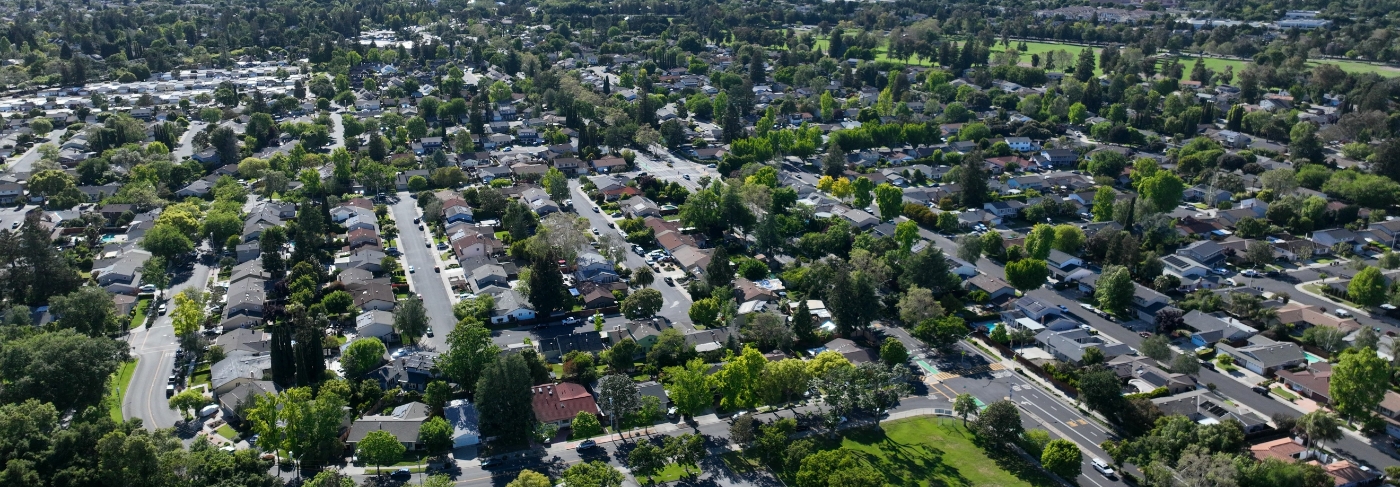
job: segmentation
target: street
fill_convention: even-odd
[[[443,266],[435,247],[429,247],[431,239],[412,222],[419,217],[416,198],[411,198],[408,192],[399,192],[397,200],[390,207],[399,230],[398,247],[403,254],[405,273],[409,265],[416,268],[417,272],[407,274],[412,291],[421,294],[428,318],[434,333],[433,337],[422,337],[421,343],[434,350],[445,351],[447,335],[455,326],[457,321],[451,308],[456,301],[455,297],[449,294],[447,285],[441,274],[432,270],[436,266]]]
[[[150,329],[135,323],[125,340],[132,345],[132,353],[139,361],[128,386],[122,407],[124,418],[142,418],[144,426],[150,429],[170,427],[183,418],[180,414],[168,407],[165,389],[175,361],[175,352],[178,347],[170,314],[158,316]],[[168,306],[173,307],[172,296],[189,288],[203,289],[210,276],[211,268],[197,260],[191,270],[180,270],[171,281],[171,287],[161,295],[169,302]],[[184,384],[188,385],[189,377],[185,376]]]

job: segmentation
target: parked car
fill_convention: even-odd
[[[412,472],[407,468],[399,468],[389,475],[392,479],[401,480],[409,480],[412,476]]]
[[[426,336],[429,337],[434,337],[434,332],[431,326],[426,327]]]
[[[164,301],[159,305],[158,309],[158,313],[159,315],[163,315],[167,314],[167,305]]]
[[[440,267],[441,266],[434,266],[434,270],[436,273],[440,273],[441,272]]]
[[[1267,396],[1271,392],[1267,387],[1261,386],[1256,385],[1251,387],[1251,390],[1256,393]]]
[[[585,440],[576,447],[576,451],[587,451],[593,449],[597,447],[595,440]]]
[[[416,267],[414,266],[409,266],[408,268],[408,272],[411,273],[415,273],[416,271]]]
[[[563,319],[563,324],[572,326],[576,325],[580,322],[580,318],[570,316]]]
[[[1348,311],[1344,309],[1339,308],[1334,311],[1335,315],[1339,317],[1350,317],[1351,313]]]
[[[669,286],[673,286],[675,285],[674,281],[672,277],[666,276],[668,277],[664,277],[664,282]]]

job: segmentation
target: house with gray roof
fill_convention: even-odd
[[[1204,347],[1222,341],[1228,343],[1246,340],[1259,332],[1257,330],[1223,313],[1206,314],[1198,310],[1192,310],[1183,317],[1187,326],[1195,330],[1191,336],[1192,343],[1198,347]]]
[[[439,356],[437,352],[418,351],[391,360],[384,365],[366,374],[366,378],[378,382],[383,390],[388,390],[396,387],[408,391],[425,391],[427,384],[441,376],[436,370],[436,363]]]
[[[1236,407],[1236,402],[1218,392],[1203,388],[1177,395],[1153,399],[1152,401],[1164,415],[1183,415],[1200,424],[1214,424],[1230,420],[1240,421],[1246,434],[1258,432],[1269,428],[1268,419],[1252,411]]]
[[[277,387],[272,381],[256,380],[242,383],[225,393],[218,395],[217,400],[225,420],[236,419],[240,418],[245,409],[252,404],[256,397],[262,395],[276,395]]]
[[[423,424],[429,417],[429,410],[427,405],[419,402],[412,402],[397,407],[387,414],[381,415],[369,415],[356,420],[351,426],[346,438],[347,447],[353,447],[370,433],[374,431],[385,431],[391,433],[409,452],[419,449],[419,432]]]
[[[244,315],[261,316],[263,311],[263,305],[266,300],[266,284],[263,279],[255,278],[248,278],[231,283],[227,295],[227,302],[225,310],[225,317],[243,314]]]
[[[361,337],[371,337],[378,338],[382,341],[387,341],[394,335],[394,319],[393,314],[387,311],[379,310],[368,310],[356,316],[356,333]]]
[[[1219,266],[1226,258],[1226,248],[1214,241],[1210,240],[1202,240],[1193,243],[1183,248],[1176,251],[1177,255],[1187,257],[1208,267]]]
[[[265,371],[271,369],[271,354],[260,354],[243,350],[229,352],[224,359],[212,365],[210,369],[210,375],[211,391],[217,396],[231,391],[239,385],[263,380]]]
[[[575,277],[578,282],[586,281],[598,283],[606,283],[619,281],[619,277],[616,272],[614,263],[599,253],[594,251],[579,252],[575,266]]]
[[[1063,331],[1046,330],[1036,335],[1037,342],[1048,352],[1056,358],[1067,362],[1080,363],[1088,348],[1098,348],[1106,360],[1132,352],[1126,344],[1106,342],[1101,336],[1092,334],[1085,330],[1078,328],[1069,330]]]
[[[1260,375],[1269,376],[1281,369],[1291,368],[1307,362],[1302,349],[1296,344],[1289,342],[1276,342],[1259,334],[1248,339],[1246,345],[1238,347],[1222,343],[1216,345],[1217,352],[1231,356],[1237,366],[1241,366]]]
[[[141,269],[145,262],[151,258],[151,254],[143,250],[131,250],[126,252],[119,258],[106,267],[97,270],[97,281],[99,286],[114,294],[128,294],[133,295],[137,293],[140,286],[142,274]]]
[[[533,306],[524,295],[513,289],[493,285],[482,289],[479,293],[490,294],[494,297],[494,307],[491,318],[491,323],[504,323],[535,318],[536,314]]]
[[[270,353],[271,345],[271,336],[263,330],[257,330],[240,328],[229,331],[220,336],[213,343],[222,347],[225,353],[236,351],[246,351],[258,354]]]

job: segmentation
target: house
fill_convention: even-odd
[[[444,408],[443,413],[444,418],[452,426],[453,430],[452,436],[454,449],[476,445],[480,443],[479,416],[477,409],[466,399],[451,400]]]
[[[1339,460],[1323,466],[1324,473],[1331,477],[1335,487],[1357,487],[1380,485],[1380,474],[1372,470],[1364,470],[1345,460]],[[1331,22],[1329,21],[1314,21],[1318,22]]]
[[[1088,348],[1098,348],[1105,360],[1132,352],[1127,345],[1119,343],[1108,343],[1100,335],[1094,335],[1083,329],[1076,328],[1070,330],[1062,331],[1046,330],[1036,335],[1036,340],[1043,348],[1057,359],[1079,364]]]
[[[630,218],[661,217],[661,211],[658,205],[646,197],[640,196],[634,196],[620,202],[619,206],[624,214]]]
[[[601,333],[590,331],[582,333],[570,333],[551,338],[544,339],[541,344],[541,350],[546,360],[559,360],[570,352],[577,351],[593,353],[601,352],[607,348],[602,339]]]
[[[571,176],[577,176],[582,172],[586,172],[585,163],[580,159],[573,157],[561,157],[554,159],[553,163],[554,167],[566,175]]]
[[[474,222],[474,212],[471,207],[463,203],[450,206],[446,206],[443,210],[445,223],[449,225],[458,222],[464,222],[469,223]]]
[[[516,290],[497,286],[490,286],[481,290],[481,293],[490,294],[494,297],[494,307],[491,317],[491,323],[504,323],[532,319],[536,316],[535,310],[526,297]]]
[[[214,344],[222,347],[225,353],[241,350],[259,354],[271,353],[271,336],[265,331],[240,328],[227,332],[215,339]]]
[[[654,397],[658,399],[661,411],[663,411],[670,407],[669,397],[663,385],[655,381],[645,381],[637,384],[638,392],[641,397]]]
[[[1152,359],[1144,357],[1129,355],[1121,355],[1107,362],[1108,366],[1113,369],[1120,379],[1133,378],[1144,382],[1153,389],[1162,388],[1166,389],[1169,394],[1178,394],[1195,389],[1196,383],[1187,374],[1173,373],[1167,372],[1156,365]]]
[[[24,188],[21,184],[10,182],[0,183],[0,204],[12,204],[22,198],[24,193]]]
[[[382,269],[382,261],[387,255],[376,247],[366,246],[355,250],[348,257],[338,258],[335,261],[335,267],[342,269],[361,269],[372,272],[380,272]]]
[[[383,390],[389,390],[397,387],[407,391],[414,391],[421,392],[425,391],[428,383],[438,378],[439,374],[435,371],[438,353],[434,352],[419,351],[396,358],[384,365],[366,374],[366,379],[377,381]]]
[[[685,341],[699,353],[711,352],[723,349],[733,331],[729,328],[712,328],[714,329],[698,330],[685,334]]]
[[[1217,131],[1214,138],[1226,147],[1237,149],[1244,149],[1249,147],[1253,141],[1249,136],[1235,131],[1225,130]]]
[[[1223,395],[1208,388],[1201,388],[1181,394],[1153,399],[1152,401],[1164,415],[1183,415],[1200,424],[1213,424],[1233,419],[1241,423],[1246,434],[1263,431],[1269,428],[1268,419],[1248,410],[1242,409],[1232,400]]]
[[[1139,319],[1150,322],[1154,321],[1157,312],[1163,309],[1170,307],[1170,299],[1166,296],[1154,290],[1138,284],[1134,283],[1134,295],[1132,300],[1134,309]]]
[[[115,309],[118,316],[128,316],[133,312],[138,301],[135,296],[124,294],[112,294],[112,298]]]
[[[176,196],[183,197],[197,197],[202,198],[208,195],[213,185],[208,181],[204,179],[198,179],[175,192]]]
[[[1332,399],[1330,391],[1330,377],[1332,373],[1332,364],[1324,362],[1309,363],[1307,368],[1296,372],[1289,370],[1279,370],[1276,374],[1286,387],[1302,396],[1317,402],[1323,406],[1331,404]]]
[[[253,403],[257,396],[266,395],[275,395],[277,391],[276,385],[272,381],[256,380],[241,383],[223,394],[219,394],[216,399],[226,421],[235,422],[241,420],[243,411]]]
[[[1193,310],[1182,317],[1187,326],[1195,330],[1191,336],[1192,343],[1198,347],[1206,347],[1218,342],[1232,343],[1246,340],[1259,332],[1257,330],[1235,319],[1221,313],[1207,314],[1197,310]]]
[[[950,272],[965,280],[966,279],[976,276],[978,272],[973,264],[957,257],[949,255],[944,258],[948,264]],[[915,247],[919,246],[916,243]]]
[[[1073,166],[1078,162],[1079,156],[1075,151],[1067,149],[1046,149],[1041,151],[1033,157],[1033,162],[1039,165],[1056,167],[1063,166]]]
[[[1162,258],[1164,272],[1184,280],[1189,279],[1199,279],[1209,274],[1210,269],[1191,258],[1178,254],[1173,254]]]
[[[1301,454],[1307,450],[1300,442],[1300,440],[1288,437],[1278,439],[1257,444],[1250,446],[1250,453],[1257,461],[1263,461],[1270,458],[1286,462],[1292,462],[1300,459]]]
[[[542,423],[559,427],[569,426],[571,421],[576,417],[579,412],[586,412],[596,415],[602,415],[592,395],[581,385],[565,382],[563,383],[539,385],[531,387],[532,401],[532,408],[535,414],[536,420]]]
[[[125,253],[119,258],[103,268],[97,269],[97,284],[110,292],[116,294],[126,294],[135,295],[140,287],[141,277],[141,269],[145,262],[151,258],[151,254],[142,250],[132,250]]]
[[[599,173],[609,173],[624,170],[628,166],[624,158],[613,156],[607,156],[593,161],[591,163],[595,171]]]
[[[1083,267],[1084,263],[1081,259],[1057,249],[1052,249],[1047,259],[1046,263],[1058,269],[1065,270],[1076,267]]]
[[[473,290],[478,293],[487,288],[493,286],[504,288],[509,287],[509,277],[504,267],[495,263],[488,263],[474,268],[470,270],[468,281]]]
[[[258,258],[261,253],[261,243],[251,242],[249,243],[243,243],[239,244],[235,247],[236,263],[244,263]]]
[[[226,297],[225,318],[241,314],[253,316],[261,316],[266,298],[266,281],[259,278],[246,278],[230,284]]]
[[[380,246],[379,236],[375,230],[365,229],[358,229],[349,232],[346,239],[348,248],[352,250],[365,246],[372,246],[376,247]]]
[[[1006,137],[1005,141],[1011,149],[1020,152],[1029,152],[1038,148],[1036,144],[1028,137]]]
[[[964,287],[970,290],[980,290],[989,294],[989,301],[993,301],[1015,295],[1015,289],[1001,279],[985,275],[978,275],[968,280],[964,281]]]
[[[381,278],[353,284],[347,284],[346,289],[353,296],[356,307],[363,310],[376,310],[389,311],[395,308],[397,301],[393,293],[392,288],[387,278]]]
[[[614,263],[597,252],[593,251],[585,251],[578,255],[575,265],[575,277],[577,281],[588,281],[598,283],[607,283],[619,281],[619,277],[616,272]]]
[[[532,187],[522,192],[520,196],[522,201],[541,217],[548,214],[561,211],[559,205],[550,198],[547,192],[540,188],[536,188]]]
[[[397,191],[408,191],[410,186],[409,181],[415,177],[421,177],[426,180],[431,177],[431,170],[423,169],[399,172],[396,177],[395,186]]]
[[[263,380],[265,371],[271,369],[271,354],[257,354],[252,352],[239,350],[228,353],[224,359],[212,365],[210,369],[210,391],[216,396],[229,392],[240,385]]]
[[[1202,184],[1188,188],[1183,191],[1183,197],[1185,201],[1202,202],[1213,205],[1223,201],[1232,201],[1233,195],[1227,190],[1215,188]]]
[[[637,345],[640,353],[645,354],[656,344],[660,337],[662,329],[657,322],[649,320],[629,322],[623,325],[615,325],[610,329],[605,331],[606,337],[609,342],[615,344],[626,338],[632,339]]]
[[[359,337],[365,338],[369,337],[378,338],[382,341],[387,341],[394,333],[394,318],[393,314],[382,310],[368,310],[357,316],[355,320],[356,326],[356,332]]]
[[[1222,343],[1216,346],[1217,352],[1231,356],[1236,364],[1260,375],[1268,376],[1281,369],[1291,368],[1306,363],[1306,359],[1301,348],[1296,344],[1289,342],[1278,342],[1259,335],[1248,338],[1246,345],[1238,347]]]
[[[1220,265],[1226,258],[1226,248],[1214,241],[1210,240],[1201,240],[1193,243],[1176,251],[1176,255],[1187,257],[1207,267],[1214,267]]]
[[[391,434],[409,451],[417,450],[419,446],[418,442],[420,429],[429,417],[429,408],[426,404],[419,402],[412,402],[394,408],[389,414],[381,415],[367,415],[354,421],[347,434],[345,441],[348,448],[352,448],[372,432],[377,431],[385,431]]]
[[[1310,239],[1319,246],[1325,249],[1330,249],[1339,244],[1345,244],[1354,248],[1361,241],[1356,233],[1350,230],[1342,228],[1336,228],[1334,229],[1322,230],[1316,231],[1311,234]]]
[[[713,249],[699,249],[689,244],[685,244],[671,251],[673,257],[682,268],[692,275],[697,277],[704,275],[704,270],[710,262],[713,253]]]
[[[1394,247],[1400,243],[1400,219],[1395,219],[1370,224],[1368,228],[1373,235],[1385,238],[1382,242],[1389,246]]]
[[[777,302],[778,298],[777,293],[765,286],[741,277],[737,277],[733,282],[735,299],[740,303],[752,301]],[[770,281],[764,280],[765,285]]]
[[[1061,315],[1062,313],[1060,309],[1037,298],[1027,295],[1016,300],[1013,305],[1015,309],[1023,313],[1026,317],[1039,322],[1043,321],[1047,316],[1054,315]]]
[[[1300,330],[1315,326],[1323,326],[1336,328],[1347,334],[1360,328],[1360,324],[1354,318],[1344,318],[1328,312],[1325,308],[1308,306],[1296,301],[1292,301],[1282,306],[1277,308],[1276,314],[1280,323],[1293,325]]]
[[[828,342],[822,347],[824,351],[834,351],[840,354],[853,364],[858,364],[875,361],[875,354],[852,341],[844,338],[837,338]]]
[[[852,226],[858,229],[863,230],[869,229],[880,223],[880,219],[861,209],[849,208],[840,208],[839,211],[840,216],[852,224]]]
[[[577,287],[586,309],[594,309],[615,306],[617,301],[610,287],[596,283],[587,281],[580,283]]]
[[[1003,218],[1012,217],[1019,214],[1022,209],[1026,206],[1025,203],[1018,200],[1004,200],[984,203],[983,209],[999,217]]]

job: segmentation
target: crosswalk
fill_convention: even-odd
[[[981,374],[1004,370],[1005,366],[1000,363],[992,363],[994,364],[980,366],[964,369],[942,371],[932,377],[940,381],[947,380],[959,377],[976,375]]]

